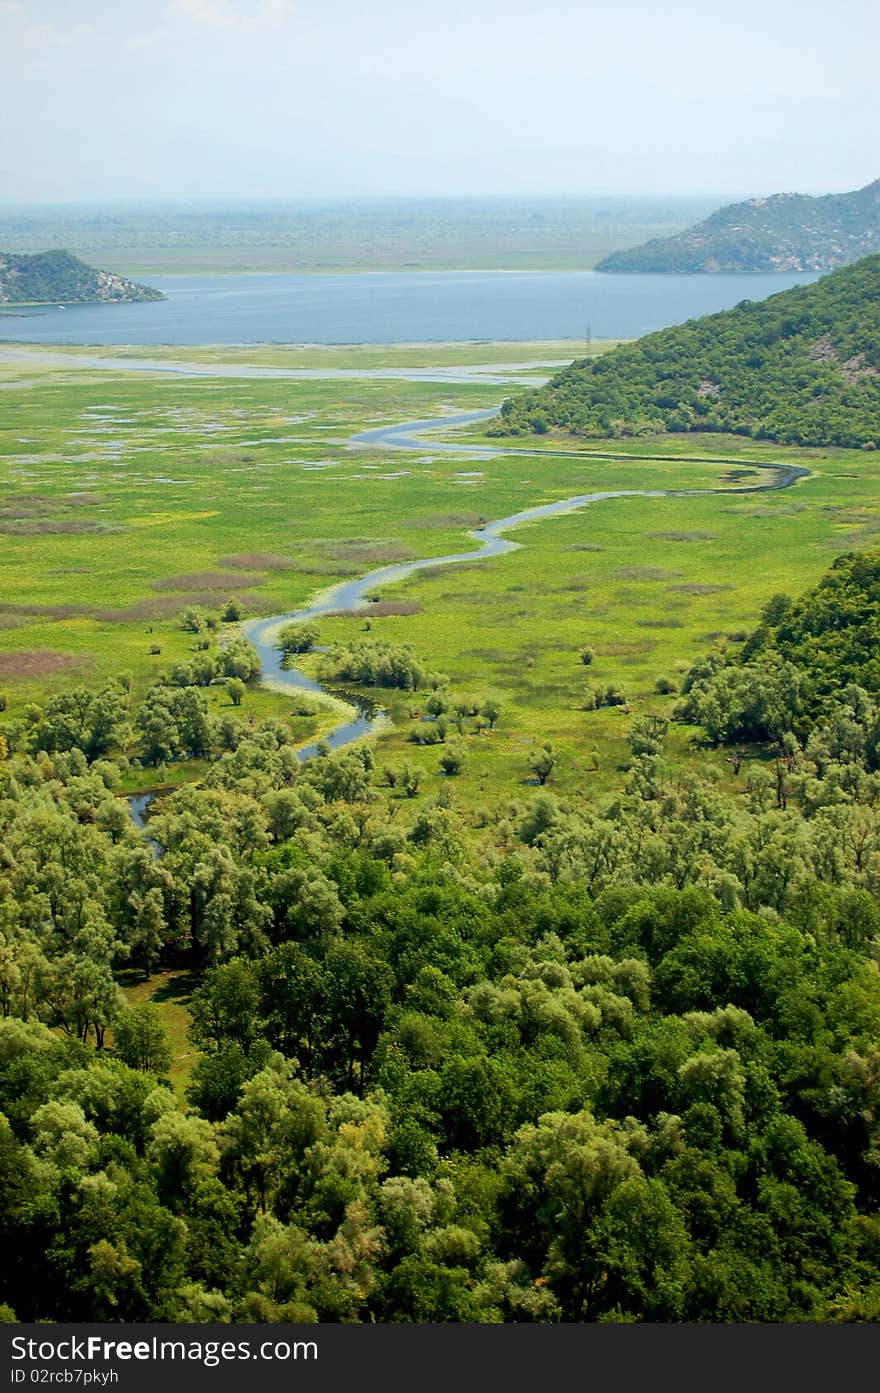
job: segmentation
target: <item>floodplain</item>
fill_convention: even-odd
[[[439,771],[436,748],[415,743],[426,693],[381,692],[391,722],[376,743],[378,785],[383,765],[405,757],[424,766],[423,800],[444,784],[477,829],[483,804],[528,793],[530,747],[549,739],[557,754],[552,783],[561,792],[612,790],[620,782],[628,721],[645,710],[670,715],[682,673],[705,648],[741,640],[772,593],[801,591],[819,578],[838,552],[865,544],[880,526],[877,461],[864,452],[798,450],[714,435],[580,443],[548,436],[498,442],[481,425],[456,434],[462,451],[384,449],[353,443],[351,437],[371,427],[497,406],[522,377],[539,377],[584,348],[570,343],[480,344],[374,348],[149,349],[149,359],[181,364],[181,372],[131,371],[132,350],[101,349],[101,367],[87,350],[8,350],[0,363],[5,425],[0,436],[0,687],[8,699],[3,721],[73,683],[97,684],[125,672],[137,697],[170,666],[191,656],[194,638],[179,623],[187,606],[219,611],[232,598],[244,616],[280,615],[301,608],[316,592],[384,564],[468,550],[467,531],[517,510],[591,491],[725,489],[725,494],[610,499],[512,532],[520,547],[504,556],[419,573],[381,594],[372,614],[329,617],[320,624],[321,648],[369,636],[409,645],[430,672],[447,674],[453,691],[498,701],[498,723],[466,736],[467,758],[453,780]],[[296,715],[288,694],[252,682],[243,704],[246,715],[286,718],[304,742],[324,734],[337,718],[331,709]],[[738,493],[773,477],[754,464],[807,467],[810,476],[780,492]],[[584,710],[586,685],[614,685],[626,698],[622,706]],[[236,376],[236,368],[291,368],[314,372],[309,378]],[[695,732],[673,726],[671,748],[682,761],[693,756]],[[199,775],[199,765],[165,771],[170,781]],[[133,769],[126,785],[148,787],[151,771]],[[209,689],[214,708],[230,704],[222,685]],[[317,672],[322,655],[310,654],[303,666]],[[585,646],[595,654],[588,669],[580,658]]]

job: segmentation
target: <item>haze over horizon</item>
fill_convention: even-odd
[[[379,0],[370,8],[340,0],[156,0],[80,0],[73,15],[66,0],[0,0],[0,45],[4,54],[0,188],[5,203],[113,200],[235,200],[457,196],[717,196],[718,201],[785,191],[819,194],[857,188],[876,178],[880,98],[874,63],[880,44],[880,18],[871,0],[841,0],[832,30],[820,0],[743,1],[736,11],[708,13],[699,0],[672,0],[662,10],[648,0],[630,0],[618,11],[606,0],[450,0],[413,15],[405,0]]]

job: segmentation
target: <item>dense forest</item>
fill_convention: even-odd
[[[66,250],[56,249],[31,255],[0,253],[0,303],[85,303],[164,300],[165,296],[157,290],[126,279],[116,274],[92,268]]]
[[[506,400],[491,434],[513,435],[557,429],[585,437],[627,436],[665,432],[720,431],[797,445],[875,448],[880,444],[880,256],[871,256],[807,286],[798,286],[759,302],[744,301],[732,309],[652,334],[594,359],[578,361],[555,376],[547,386]]]
[[[846,704],[855,708],[862,733],[858,736],[858,756],[870,772],[880,769],[880,728],[865,722],[869,704],[866,694],[880,692],[880,553],[871,551],[841,557],[816,589],[795,601],[784,595],[774,596],[765,609],[762,623],[746,643],[735,661],[717,651],[693,667],[683,686],[687,696],[682,712],[686,719],[704,726],[714,740],[782,741],[795,739],[811,749],[810,740],[824,739],[830,710],[846,691]]]
[[[676,710],[628,720],[629,764],[612,794],[561,800],[544,779],[479,818],[457,810],[452,778],[439,796],[420,800],[365,744],[300,763],[285,725],[209,715],[200,673],[174,669],[135,707],[124,683],[71,691],[16,714],[0,752],[0,1229],[6,1258],[0,1288],[6,1318],[23,1320],[492,1321],[844,1321],[880,1319],[880,682],[874,641],[880,614],[880,552],[843,557],[809,597],[774,597],[748,641],[710,650],[689,672]],[[197,1054],[184,1101],[168,1087],[169,1043],[158,1005],[127,1005],[118,983],[172,967],[194,974],[189,1047]],[[134,826],[118,786],[134,767],[198,756],[207,760],[201,780],[161,798],[144,834]],[[667,757],[669,721],[687,721],[707,748],[701,778]],[[229,683],[253,679],[253,651],[243,641],[204,656]],[[437,720],[457,702],[442,685],[429,695]],[[722,785],[715,745],[736,771]],[[360,680],[383,681],[386,653]],[[413,662],[406,682],[432,682]],[[348,671],[352,652],[329,659]]]
[[[694,227],[665,238],[655,239],[637,247],[612,252],[597,264],[597,270],[605,272],[653,272],[658,273],[829,271],[880,250],[880,179],[860,190],[817,197],[784,193],[725,206]]]

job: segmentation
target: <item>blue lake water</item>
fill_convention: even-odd
[[[149,282],[168,296],[166,302],[41,308],[24,314],[0,315],[0,340],[42,343],[169,345],[281,343],[327,344],[582,338],[588,331],[595,338],[630,338],[731,306],[744,299],[758,300],[797,284],[817,280],[816,274],[738,275],[608,275],[591,272],[450,272],[446,273],[272,274],[151,278]]]

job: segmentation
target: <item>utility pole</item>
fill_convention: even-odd
[[[587,355],[589,355],[589,352],[592,341],[591,322],[587,321],[586,327],[585,340]]]

